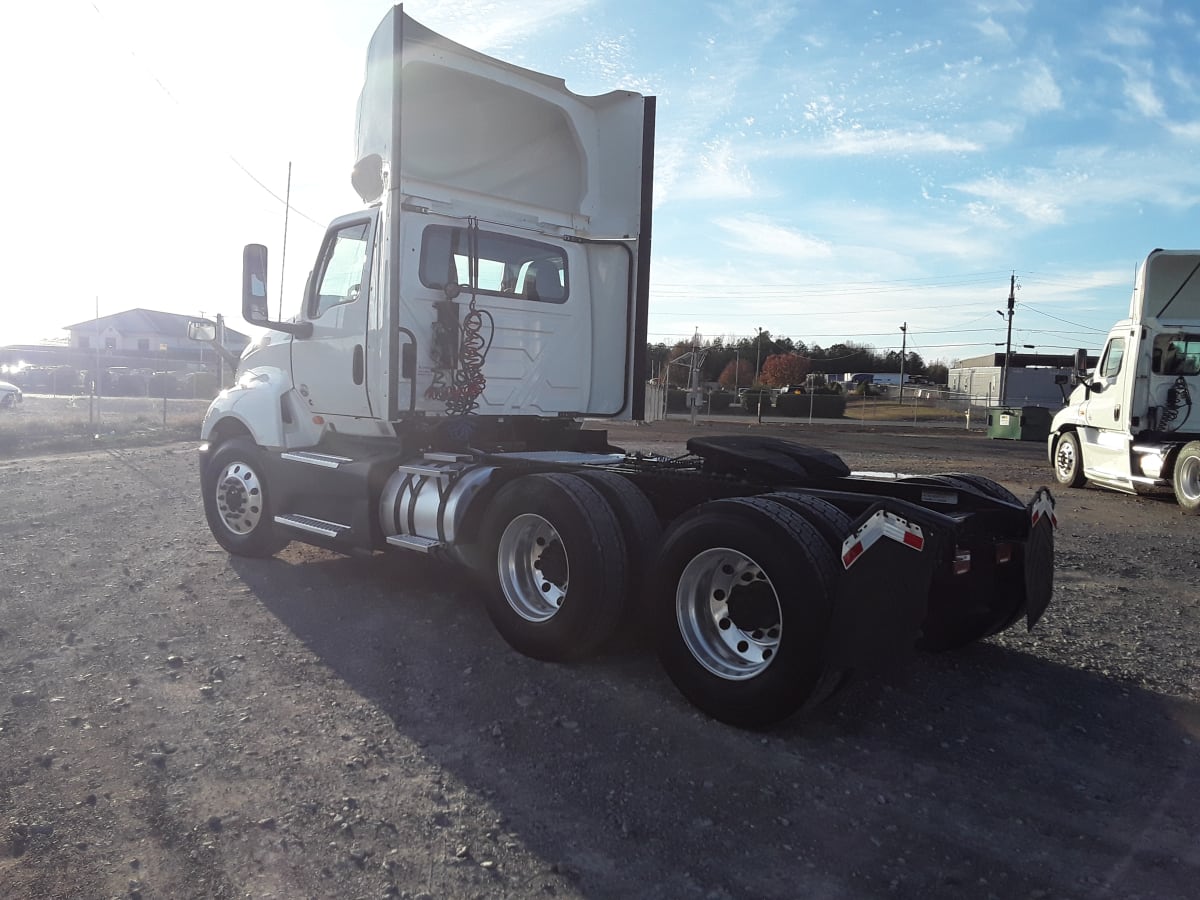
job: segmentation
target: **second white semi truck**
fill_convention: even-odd
[[[1077,488],[1088,482],[1127,493],[1173,493],[1179,507],[1187,514],[1200,515],[1200,412],[1193,412],[1193,390],[1200,391],[1200,250],[1157,250],[1152,251],[1138,269],[1127,317],[1113,325],[1095,371],[1087,372],[1085,350],[1076,352],[1074,388],[1065,407],[1053,418],[1047,451],[1058,483]]]
[[[854,671],[918,649],[947,650],[1041,616],[1052,596],[1055,502],[1044,487],[1027,503],[980,476],[870,477],[854,475],[835,454],[777,439],[755,436],[695,438],[681,459],[623,453],[581,420],[642,419],[645,384],[655,100],[622,90],[591,98],[574,94],[559,80],[485,56],[435,34],[395,7],[370,41],[352,182],[365,206],[331,223],[294,318],[279,323],[268,319],[266,248],[251,244],[244,254],[243,309],[249,322],[272,329],[241,358],[236,385],[217,396],[203,421],[200,479],[207,520],[217,541],[234,555],[270,556],[294,539],[348,553],[433,553],[472,569],[483,581],[486,610],[511,647],[537,658],[565,661],[597,651],[622,625],[653,630],[662,665],[685,696],[710,715],[741,726],[763,726],[783,718]]]

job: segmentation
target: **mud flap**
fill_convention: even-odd
[[[1031,520],[1030,534],[1024,551],[1024,581],[1026,596],[1025,608],[1027,627],[1031,630],[1044,613],[1050,601],[1053,591],[1054,565],[1054,531],[1057,526],[1055,511],[1055,501],[1048,488],[1044,487],[1038,489],[1033,499],[1027,507]]]
[[[886,504],[877,504],[860,516],[840,549],[842,566],[826,647],[826,663],[839,668],[871,671],[882,668],[915,653],[915,648],[927,610],[928,597],[936,565],[941,553],[937,533],[907,516],[886,510]]]

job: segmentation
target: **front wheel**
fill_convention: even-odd
[[[1066,487],[1075,488],[1081,487],[1085,482],[1079,441],[1077,435],[1073,432],[1065,432],[1058,439],[1055,444],[1053,465],[1055,478],[1058,483]]]
[[[1188,515],[1200,515],[1200,442],[1191,442],[1183,447],[1176,458],[1173,477],[1173,488],[1177,503],[1183,512]]]
[[[742,727],[765,727],[796,712],[819,693],[825,679],[824,650],[834,600],[837,560],[828,543],[803,515],[777,502],[760,498],[739,498],[707,502],[677,522],[667,534],[657,568],[653,601],[660,662],[678,689],[696,706],[716,719]]]
[[[250,557],[270,557],[290,543],[275,527],[271,499],[264,473],[264,454],[256,444],[245,438],[233,438],[221,445],[214,453],[208,468],[208,477],[202,479],[203,500],[209,527],[218,543],[231,554]]]

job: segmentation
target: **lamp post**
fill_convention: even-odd
[[[900,357],[900,373],[899,396],[899,405],[903,405],[904,374],[905,366],[907,328],[906,321],[900,327],[902,334],[902,349]]]

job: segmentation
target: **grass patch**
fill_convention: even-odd
[[[965,412],[944,407],[917,405],[899,405],[895,400],[848,400],[844,418],[852,420],[879,421],[926,421],[965,422]]]
[[[22,403],[8,409],[0,409],[0,458],[7,458],[86,449],[101,446],[140,446],[199,439],[200,428],[209,400],[169,399],[164,402],[161,398],[101,398],[96,405],[87,397],[56,397],[28,394]]]

